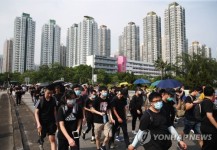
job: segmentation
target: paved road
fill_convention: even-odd
[[[36,142],[38,138],[37,133],[36,126],[33,114],[34,110],[34,107],[29,93],[27,93],[23,96],[22,101],[22,105],[18,106],[14,106],[16,107],[14,108],[17,112],[17,116],[20,126],[22,138],[23,146],[25,150],[37,150],[39,149],[38,146],[37,142]],[[96,149],[95,144],[90,143],[90,140],[91,136],[89,132],[86,136],[86,140],[84,140],[81,138],[80,137],[81,150],[94,150]],[[186,141],[187,145],[188,143],[189,150],[199,150],[199,148],[195,143],[194,141]],[[119,145],[118,146],[116,149],[122,150],[126,149],[125,148],[124,142],[116,142],[115,144]],[[133,140],[133,136],[131,132],[131,122],[129,122],[128,125],[128,129],[129,135],[131,140]],[[173,141],[173,146],[169,149],[171,150],[175,150],[177,149],[176,144],[178,143],[174,142]],[[180,131],[182,130],[182,123],[178,123],[180,124],[177,124],[177,130]],[[49,150],[49,144],[47,141],[44,145],[44,149],[47,150]],[[137,150],[143,150],[144,148],[142,146],[138,146]],[[138,129],[139,122],[138,120],[137,123],[137,127]],[[46,137],[46,141],[48,140]],[[7,150],[7,149],[8,148],[4,149]],[[1,100],[0,103],[1,105]],[[1,144],[1,140],[0,142]]]

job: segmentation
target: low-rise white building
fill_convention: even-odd
[[[86,65],[89,65],[95,69],[102,69],[106,71],[108,73],[116,73],[118,69],[117,66],[117,58],[111,57],[102,56],[96,55],[88,55],[90,56],[86,56]]]
[[[152,63],[145,62],[141,61],[137,61],[128,59],[124,56],[118,56],[118,72],[127,72],[134,73],[134,75],[145,75],[153,77],[160,76],[160,71],[156,70],[154,64]]]

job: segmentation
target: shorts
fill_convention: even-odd
[[[69,144],[67,140],[65,139],[58,139],[58,149],[61,150],[68,150],[69,148]],[[75,142],[76,146],[72,147],[70,147],[70,150],[79,150],[80,148],[79,143],[79,139],[73,139]]]
[[[51,135],[55,135],[57,128],[56,124],[54,123],[43,123],[42,126],[41,137],[44,138],[46,137],[46,134],[48,134],[48,136]]]
[[[94,127],[95,137],[96,139],[100,139],[102,132],[103,130],[104,132],[104,136],[107,137],[112,137],[112,126],[108,121],[106,124],[98,123],[94,123]]]
[[[192,129],[194,132],[194,134],[201,134],[200,128],[201,124],[200,122],[187,120],[188,119],[184,118],[184,129],[183,130],[184,134],[189,134]]]

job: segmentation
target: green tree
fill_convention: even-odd
[[[91,81],[92,77],[92,67],[90,66],[84,65],[80,65],[73,68],[73,70],[74,74],[72,75],[73,81],[73,83],[86,83]]]
[[[203,85],[214,85],[214,81],[217,80],[217,75],[216,77],[217,71],[217,62],[214,60],[210,58],[207,58],[202,55],[194,55],[192,56],[188,54],[184,53],[181,56],[177,58],[177,62],[174,66],[176,73],[176,77],[181,79],[182,78],[183,83],[191,87]]]
[[[166,71],[168,71],[169,66],[168,68],[168,63],[163,61],[162,58],[158,58],[154,63],[154,65],[156,69],[161,71],[161,81],[163,79],[164,75],[165,73],[166,75]]]

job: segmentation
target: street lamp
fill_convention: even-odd
[[[94,55],[91,56],[93,56],[92,59],[92,86],[94,82],[94,80],[93,82],[94,78],[93,76],[94,74]]]

